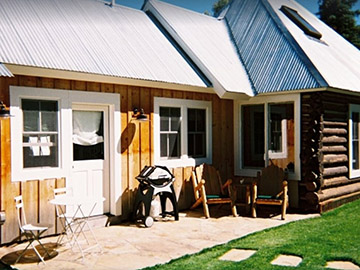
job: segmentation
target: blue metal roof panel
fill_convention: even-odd
[[[309,70],[307,66],[299,56],[297,52],[273,19],[261,0],[234,0],[225,17],[233,36],[246,69],[255,88],[258,93],[262,93],[300,89],[305,89],[316,88],[320,86],[318,82]]]
[[[111,76],[164,82],[187,85],[206,87],[206,85],[202,80],[151,21],[144,12],[137,10],[119,6],[111,7],[104,2],[95,0],[0,0],[0,62],[4,63],[53,69],[81,72]]]

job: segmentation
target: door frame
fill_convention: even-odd
[[[75,111],[94,111],[103,113],[103,128],[104,132],[103,136],[104,140],[104,146],[103,144],[104,149],[103,170],[103,174],[101,186],[102,190],[102,196],[106,199],[103,203],[102,210],[101,214],[110,212],[110,168],[109,164],[110,160],[109,149],[110,151],[109,144],[109,133],[110,129],[109,120],[109,105],[90,104],[86,104],[72,103],[72,113]],[[74,160],[73,145],[72,145],[71,149],[72,155],[71,153],[72,159],[72,167],[71,175],[73,175],[75,163],[84,163],[88,162],[87,166],[89,166],[89,163],[94,162],[94,160],[82,160],[76,161]],[[96,205],[96,209],[98,209],[99,205]],[[72,132],[74,127],[72,126]],[[94,208],[94,213],[96,212]],[[91,180],[94,181],[94,179]]]
[[[69,91],[69,104],[72,109],[72,104],[85,105],[94,105],[107,106],[109,115],[108,122],[109,129],[108,134],[109,166],[110,209],[110,213],[114,215],[121,215],[121,159],[121,139],[120,141],[121,131],[120,94],[108,93],[97,93],[78,91]],[[70,124],[72,125],[72,112],[71,114]],[[72,155],[70,160],[72,161]],[[69,170],[71,170],[70,166]]]

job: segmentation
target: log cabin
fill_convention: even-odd
[[[54,206],[49,204],[55,187],[71,187],[76,196],[103,196],[107,200],[96,208],[94,215],[109,213],[126,219],[131,214],[138,184],[135,178],[145,165],[164,165],[171,169],[176,178],[174,185],[180,209],[188,209],[194,201],[190,178],[194,165],[208,163],[219,169],[223,179],[256,177],[258,171],[272,162],[289,172],[289,197],[291,207],[300,211],[325,211],[360,197],[360,154],[359,150],[360,114],[360,52],[294,0],[234,0],[215,18],[156,0],[146,0],[141,11],[98,0],[1,0],[0,5],[0,100],[9,106],[12,118],[1,120],[1,166],[0,209],[6,213],[6,222],[1,228],[1,244],[12,242],[19,234],[15,213],[14,197],[22,194],[33,221],[55,224],[48,234],[58,233]],[[143,111],[149,121],[136,121],[135,109]]]

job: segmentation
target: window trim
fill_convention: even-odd
[[[360,177],[360,169],[353,169],[352,167],[353,153],[352,140],[353,128],[352,113],[354,112],[358,112],[360,115],[360,105],[356,104],[350,104],[349,107],[349,141],[348,145],[349,149],[349,178],[353,178]],[[359,160],[360,158],[360,154],[358,158]],[[360,143],[359,141],[359,145],[360,147]]]
[[[203,163],[212,163],[212,103],[209,101],[203,101],[180,99],[170,98],[154,97],[154,127],[153,131],[154,137],[154,163],[157,165],[163,165],[171,168],[193,166]],[[160,107],[176,107],[181,109],[181,137],[180,158],[176,158],[168,159],[160,157]],[[202,158],[193,158],[188,156],[188,143],[187,110],[188,108],[193,109],[206,109],[206,157]]]
[[[254,168],[243,168],[242,143],[242,105],[257,105],[264,104],[265,115],[265,119],[269,120],[269,104],[287,103],[291,101],[294,105],[294,131],[295,141],[294,152],[295,164],[294,172],[289,172],[289,180],[301,180],[301,170],[300,149],[301,145],[300,141],[301,135],[301,98],[300,94],[283,94],[279,95],[258,96],[247,101],[239,100],[234,103],[234,136],[235,140],[234,144],[235,148],[234,153],[235,171],[235,175],[251,177],[256,177],[257,173],[261,168],[252,169]],[[265,164],[268,164],[271,155],[269,155],[269,142],[268,138],[269,128],[269,121],[265,121],[264,127],[265,133],[265,140],[264,142],[266,151],[265,152]]]
[[[10,86],[10,110],[12,115],[11,122],[11,177],[12,181],[40,180],[45,179],[64,177],[68,175],[66,168],[68,168],[70,158],[66,156],[66,146],[71,136],[66,129],[66,119],[71,115],[71,111],[67,109],[69,106],[68,92],[64,91],[60,91],[44,89],[40,91],[36,88],[26,87],[20,87]],[[45,100],[52,100],[58,102],[58,144],[59,142],[58,154],[59,162],[58,167],[54,168],[43,167],[27,168],[23,168],[23,144],[22,140],[23,130],[23,113],[21,105],[22,99]]]

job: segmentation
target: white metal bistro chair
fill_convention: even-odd
[[[33,224],[27,223],[26,218],[22,195],[15,197],[16,211],[17,209],[18,224],[22,235],[24,235],[29,243],[19,256],[15,262],[15,264],[18,263],[21,258],[25,253],[27,249],[31,246],[41,261],[45,264],[44,257],[42,257],[37,249],[34,244],[36,241],[42,247],[49,259],[50,255],[49,252],[39,240],[40,236],[49,229],[50,225],[37,224]]]
[[[62,241],[64,236],[66,236],[71,247],[72,249],[75,243],[77,243],[75,234],[76,232],[77,234],[77,228],[80,226],[77,221],[78,216],[71,214],[67,214],[65,207],[66,206],[56,205],[55,207],[57,216],[61,224],[63,229],[63,233],[59,236],[57,243],[60,244]],[[73,196],[72,188],[68,188],[64,187],[65,188],[60,188],[54,189],[54,198],[56,199],[62,196]],[[86,235],[82,232],[83,235],[86,241],[88,242]]]

